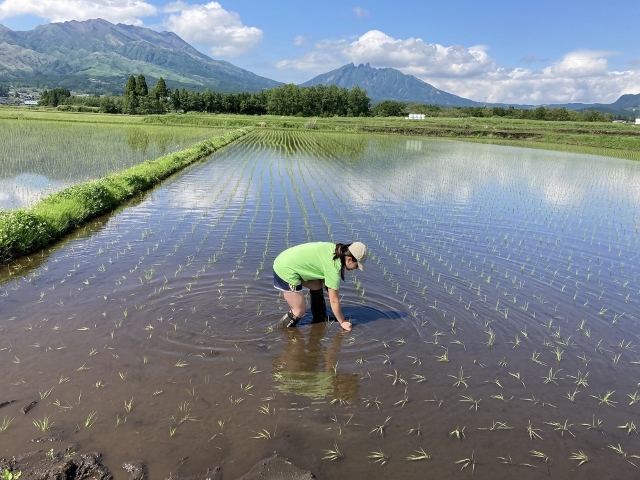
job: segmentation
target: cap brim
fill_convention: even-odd
[[[358,261],[357,263],[358,267],[359,270],[364,271],[364,265]]]

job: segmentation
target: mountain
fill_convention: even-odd
[[[373,104],[386,100],[394,100],[404,102],[412,102],[452,107],[469,106],[481,106],[485,104],[451,94],[438,89],[414,76],[404,74],[398,70],[391,68],[374,68],[367,63],[356,66],[352,63],[318,76],[300,85],[304,86],[331,85],[351,89],[357,86],[366,91]]]
[[[623,94],[616,101],[610,104],[602,104],[598,103],[590,104],[577,103],[555,104],[544,105],[549,108],[564,108],[581,112],[590,111],[598,111],[605,114],[610,114],[615,117],[622,117],[633,118],[640,115],[640,94]]]
[[[278,86],[282,83],[262,77],[226,62],[212,59],[198,51],[172,32],[157,32],[150,29],[124,24],[114,24],[102,19],[74,21],[41,25],[32,30],[16,32],[0,24],[0,82],[24,82],[50,88],[72,84],[84,90],[104,90],[100,93],[121,93],[129,75],[143,73],[149,81],[163,76],[169,88],[183,87],[193,90],[203,90],[208,87],[219,92],[254,92]]]

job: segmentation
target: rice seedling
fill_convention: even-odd
[[[492,426],[490,427],[478,427],[478,430],[487,430],[491,431],[498,430],[508,430],[513,429],[513,427],[509,427],[505,422],[496,421],[492,421]]]
[[[474,451],[472,451],[472,453],[470,457],[459,460],[455,462],[455,464],[460,465],[462,465],[461,470],[460,468],[461,471],[470,466],[471,466],[472,470],[472,473],[474,473],[475,469],[478,464],[475,460],[474,457]]]
[[[628,430],[627,431],[628,436],[631,432],[638,434],[636,427],[633,421],[630,422],[628,422],[624,425],[619,426],[616,428]]]
[[[48,397],[52,391],[54,387],[52,387],[52,388],[46,391],[40,391],[39,393],[41,401],[42,400]]]
[[[272,411],[268,403],[265,405],[261,405],[259,409],[259,412],[266,415],[270,416],[276,413],[274,408]]]
[[[92,426],[95,422],[97,418],[97,412],[91,412],[87,417],[84,423],[85,428],[88,428]]]
[[[591,397],[596,399],[599,401],[599,405],[606,405],[610,406],[615,407],[616,402],[611,399],[611,397],[615,391],[616,390],[612,391],[608,391],[603,395],[597,394],[599,395],[590,395]]]
[[[579,461],[578,466],[582,466],[585,463],[589,462],[590,458],[581,450],[577,451],[579,452],[575,452],[568,458],[571,460]]]
[[[370,396],[365,399],[363,399],[363,403],[364,403],[366,408],[368,408],[372,405],[375,405],[378,410],[379,410],[382,403],[378,398],[378,397],[373,398],[372,400]]]
[[[402,399],[394,403],[394,405],[401,405],[402,407],[406,406],[404,405],[409,402],[408,393],[408,387],[405,387],[404,394]]]
[[[593,429],[602,433],[602,422],[599,418],[596,422],[595,415],[593,415],[592,418],[592,422],[590,423],[582,423],[581,425],[586,427],[589,430]]]
[[[630,461],[628,458],[633,458],[640,459],[640,456],[632,454],[629,454],[623,450],[619,443],[617,446],[611,444],[607,445],[607,447],[613,450],[618,454],[622,456],[625,460],[636,468],[638,468],[636,464]]]
[[[461,386],[462,384],[466,388],[468,388],[468,384],[465,382],[471,377],[465,377],[464,374],[463,369],[461,366],[459,372],[457,376],[449,374],[447,375],[457,380],[455,381],[453,385],[457,388]]]
[[[631,400],[629,404],[630,405],[632,405],[640,401],[640,394],[639,396],[637,391],[632,394],[627,394],[627,395]]]
[[[540,439],[540,440],[544,439],[536,432],[541,432],[542,430],[538,428],[534,428],[532,425],[530,420],[529,420],[527,428],[527,432],[531,440]]]
[[[407,431],[407,435],[411,435],[414,434],[418,436],[424,435],[423,434],[419,423],[418,428],[412,428]]]
[[[14,419],[5,416],[2,422],[1,424],[0,422],[0,432],[5,432],[11,424],[12,423]]]
[[[435,356],[439,362],[449,362],[448,351],[448,349],[443,347],[445,351],[444,352],[442,355],[435,355]]]
[[[432,458],[431,455],[427,454],[422,447],[420,449],[416,450],[415,449],[415,453],[408,456],[405,458],[409,461],[414,461],[429,460]]]
[[[560,369],[555,372],[554,373],[552,368],[551,367],[546,377],[542,377],[544,380],[544,384],[553,383],[557,385],[558,385],[557,381],[555,380],[560,380],[562,379],[557,377],[558,373],[563,369]]]
[[[473,399],[472,397],[468,396],[460,395],[461,399],[458,401],[466,403],[470,403],[471,405],[469,408],[469,410],[473,409],[478,410],[479,404],[481,401],[481,399]]]
[[[130,413],[132,409],[133,400],[133,396],[129,401],[125,401],[124,403],[125,409],[127,412],[128,413]]]
[[[558,422],[544,422],[544,423],[554,427],[554,430],[557,430],[561,432],[561,436],[563,437],[565,432],[569,434],[575,438],[575,435],[568,429],[574,424],[568,424],[568,420],[564,420],[566,421],[562,424]]]
[[[457,426],[456,429],[449,433],[449,436],[454,436],[458,439],[461,440],[466,437],[465,433],[464,433],[466,426],[463,426],[461,430],[459,426]]]
[[[392,385],[394,386],[398,383],[405,385],[407,385],[407,381],[402,378],[399,374],[395,368],[394,370],[394,374],[386,374],[384,375],[393,379]]]
[[[46,432],[47,431],[53,426],[54,422],[50,422],[50,421],[49,417],[45,415],[43,419],[42,420],[38,420],[38,419],[33,420],[33,424],[42,432]]]
[[[250,438],[258,439],[262,439],[269,440],[275,437],[276,433],[277,425],[274,430],[273,434],[266,429],[264,429],[257,431],[253,431],[256,435]]]
[[[575,398],[577,394],[577,393],[581,392],[577,389],[576,389],[572,392],[568,392],[566,395],[566,397],[570,402],[575,403]]]
[[[382,466],[386,465],[389,461],[391,457],[383,453],[381,449],[380,449],[376,452],[372,452],[366,457],[370,459],[375,463],[377,463],[381,466]]]
[[[380,425],[376,425],[370,432],[370,434],[375,433],[379,435],[380,436],[384,436],[384,432],[386,427],[388,423],[391,418],[391,416],[387,416],[386,420]]]
[[[324,451],[325,456],[321,458],[324,460],[336,461],[335,460],[344,458],[344,455],[340,450],[337,444],[337,442],[334,442],[334,448],[333,450],[329,449],[325,450]]]

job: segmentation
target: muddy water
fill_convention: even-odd
[[[61,448],[76,440],[84,450],[99,450],[118,480],[129,475],[119,467],[126,460],[145,459],[152,478],[165,478],[169,472],[190,476],[220,465],[225,478],[236,478],[274,450],[322,478],[423,478],[457,478],[474,472],[475,478],[566,478],[577,473],[586,478],[635,478],[640,442],[634,427],[638,422],[640,366],[637,204],[640,167],[635,163],[605,158],[423,139],[256,132],[49,250],[4,268],[0,293],[0,401],[17,400],[0,409],[0,421],[11,422],[0,435],[0,456],[10,456],[35,448]],[[365,272],[349,273],[341,289],[344,313],[354,321],[354,331],[343,334],[337,325],[310,325],[306,317],[297,329],[285,331],[272,328],[286,306],[271,285],[271,263],[280,250],[303,241],[365,241],[372,253]],[[28,440],[60,433],[63,443],[30,444]],[[39,403],[24,416],[19,409],[35,399]],[[324,458],[337,449],[344,455],[333,462]],[[427,453],[430,459],[408,460]]]

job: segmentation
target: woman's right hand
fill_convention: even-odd
[[[349,321],[345,320],[340,322],[340,325],[343,329],[344,330],[348,332],[352,330],[352,323]]]

